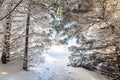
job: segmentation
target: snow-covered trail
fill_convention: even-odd
[[[41,64],[41,66],[37,68],[34,68],[40,73],[40,77],[41,79],[39,80],[107,80],[106,78],[101,75],[91,71],[89,71],[83,68],[75,68],[68,66],[67,65],[69,61],[68,58],[69,54],[70,54],[67,48],[68,47],[62,46],[53,46],[48,52],[48,53],[43,56],[45,56],[45,60],[46,62]]]
[[[0,80],[108,80],[106,79],[101,75],[91,71],[87,70],[83,68],[75,68],[68,66],[67,67],[68,61],[69,63],[68,56],[71,54],[68,51],[67,47],[63,46],[52,46],[50,50],[46,53],[48,54],[44,54],[45,58],[45,62],[40,64],[38,67],[32,67],[31,66],[30,71],[27,72],[22,70],[22,63],[23,59],[22,58],[18,58],[13,61],[9,62],[9,63],[4,65],[0,63]]]

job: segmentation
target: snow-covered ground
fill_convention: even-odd
[[[52,46],[50,50],[46,53],[48,54],[44,54],[45,58],[45,62],[40,64],[38,67],[31,67],[29,72],[28,70],[28,72],[22,71],[22,61],[21,63],[22,59],[21,58],[17,58],[15,61],[11,61],[11,62],[5,65],[1,64],[0,65],[0,80],[107,80],[106,78],[101,75],[97,73],[90,71],[87,70],[83,68],[74,68],[66,65],[69,63],[68,57],[70,54],[66,46]]]
[[[16,60],[12,61],[7,64],[4,64],[4,65],[0,63],[0,80],[40,80],[39,77],[39,73],[38,73],[35,71],[29,71],[27,72],[22,70],[22,58],[17,58]]]

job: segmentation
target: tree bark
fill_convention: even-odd
[[[28,13],[27,14],[27,18],[26,27],[26,31],[25,44],[25,50],[24,54],[23,67],[23,68],[26,72],[28,69],[27,62],[28,64],[28,48],[29,38],[28,34],[29,36],[29,32],[30,20],[30,4],[29,6]]]
[[[4,34],[4,40],[3,51],[1,59],[2,63],[5,64],[10,60],[10,44],[11,30],[11,24],[12,20],[11,19],[11,15],[9,15],[6,19],[6,23],[5,27],[4,31],[5,29]]]

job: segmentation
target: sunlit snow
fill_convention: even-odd
[[[69,62],[68,58],[70,54],[70,52],[69,52],[67,47],[69,46],[63,45],[65,46],[61,45],[63,46],[54,45],[56,46],[51,46],[50,50],[48,50],[46,54],[42,55],[45,57],[45,62],[35,67],[31,67],[28,72],[22,71],[22,58],[18,58],[5,65],[2,65],[0,62],[0,80],[107,80],[106,78],[101,75],[97,73],[90,71],[87,70],[83,68],[75,68],[68,66],[67,66]]]

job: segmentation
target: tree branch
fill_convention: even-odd
[[[20,0],[18,3],[17,5],[16,3],[16,5],[9,13],[4,16],[5,17],[0,18],[0,22],[1,21],[12,13],[19,5],[20,4],[22,4],[20,3],[24,0]]]

